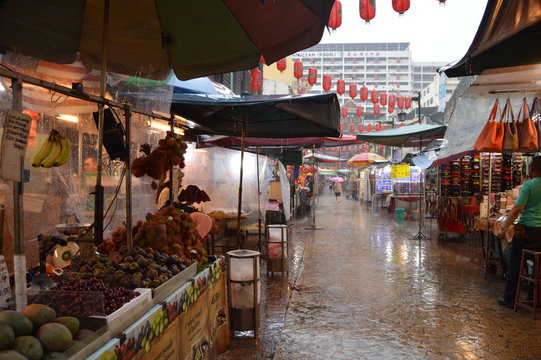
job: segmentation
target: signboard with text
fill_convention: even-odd
[[[410,176],[410,166],[406,164],[402,165],[392,165],[391,168],[391,179],[396,179],[409,178]]]
[[[31,122],[31,116],[14,110],[9,110],[6,116],[2,137],[1,150],[1,159],[0,163],[1,173],[1,178],[5,180],[20,182],[22,181],[22,167],[27,146],[28,138]]]

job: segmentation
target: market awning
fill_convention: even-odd
[[[315,161],[319,163],[339,163],[344,162],[344,163],[348,160],[347,158],[343,158],[341,159],[337,157],[322,154],[318,154],[316,153],[315,155],[309,154],[304,156],[304,159],[311,159],[315,157]]]
[[[357,139],[360,140],[381,145],[394,146],[414,147],[425,146],[435,139],[442,137],[446,130],[446,126],[441,125],[415,124],[396,128],[378,131],[376,132],[357,135]]]
[[[291,138],[264,138],[246,137],[244,140],[245,146],[250,147],[286,147],[297,146],[309,147],[313,145],[317,147],[331,147],[351,145],[364,143],[363,141],[357,140],[354,135],[343,135],[339,138],[331,137],[313,137]],[[242,139],[239,137],[226,136],[220,135],[214,135],[199,141],[199,147],[214,146],[236,148],[240,147]]]
[[[541,63],[541,53],[537,45],[541,42],[541,2],[537,0],[489,0],[478,30],[470,47],[466,54],[461,60],[442,69],[448,77],[455,77],[479,74],[486,69]]]
[[[437,154],[440,162],[474,152],[473,146],[485,124],[496,98],[499,97],[502,108],[506,98],[509,97],[517,115],[522,99],[526,96],[531,106],[534,96],[541,96],[541,92],[538,85],[541,81],[541,65],[529,65],[506,68],[486,70],[479,76],[475,80],[457,101],[448,121],[448,127],[444,137],[446,144]]]
[[[174,94],[171,112],[190,120],[201,126],[199,133],[219,134],[238,137],[243,135],[243,127],[245,127],[245,136],[260,138],[285,138],[339,136],[339,103],[336,94],[310,95],[288,95],[254,96],[183,94]]]

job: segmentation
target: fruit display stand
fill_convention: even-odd
[[[155,297],[142,308],[135,309],[119,316],[116,320],[97,332],[97,338],[81,350],[73,354],[68,354],[70,359],[116,359],[120,360],[139,359],[211,359],[227,349],[230,337],[226,290],[225,259],[221,256],[186,282],[180,284],[164,298]]]

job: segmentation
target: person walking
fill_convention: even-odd
[[[503,238],[508,227],[520,216],[519,222],[515,226],[509,263],[506,279],[506,285],[503,297],[497,299],[498,304],[509,308],[513,308],[515,303],[515,299],[519,277],[522,254],[522,249],[537,251],[541,251],[541,156],[533,156],[529,169],[532,179],[525,182],[520,190],[519,195],[510,211],[498,230],[496,236]]]
[[[335,183],[334,183],[333,187],[335,194],[336,200],[336,204],[338,204],[340,203],[340,199],[342,191],[342,187],[341,183],[337,182]]]

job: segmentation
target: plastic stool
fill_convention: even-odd
[[[537,312],[539,309],[541,274],[541,252],[527,250],[523,249],[520,268],[520,273],[517,288],[514,311],[517,311],[518,307],[521,307],[526,309],[532,311],[534,320],[536,320]],[[533,293],[533,300],[520,300],[520,297],[523,281],[533,283],[534,292]],[[533,260],[533,270],[531,275],[528,272],[527,260]]]

